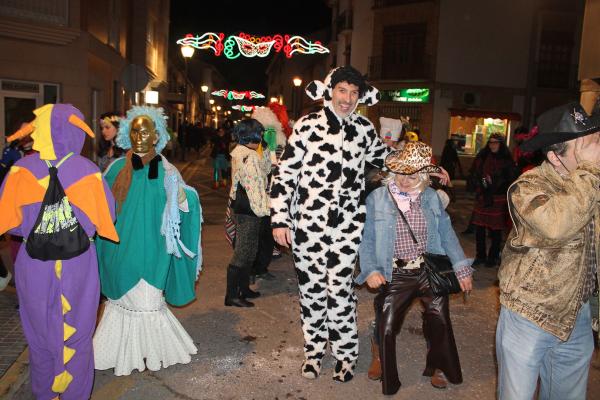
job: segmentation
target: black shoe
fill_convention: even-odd
[[[248,301],[243,298],[230,298],[226,297],[225,300],[224,305],[227,306],[243,307],[245,308],[250,307],[254,307],[254,303]]]
[[[256,277],[259,279],[267,280],[269,281],[277,279],[275,278],[277,277],[269,272],[265,272],[265,273],[257,275]]]
[[[247,298],[254,299],[252,298],[257,298],[261,296],[260,292],[251,290],[252,289],[247,289],[243,291],[242,292],[240,296],[240,297],[245,299]]]
[[[476,257],[472,265],[472,267],[482,266],[483,265],[487,264],[487,260],[486,258],[482,258]]]
[[[256,282],[256,275],[252,274],[250,275],[249,276],[249,284],[250,284],[254,285]]]

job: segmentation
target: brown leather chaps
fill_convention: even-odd
[[[462,383],[462,373],[449,314],[449,304],[447,296],[442,297],[434,295],[430,288],[424,268],[410,270],[394,268],[391,282],[382,286],[374,301],[380,355],[382,370],[382,388],[383,394],[390,395],[396,393],[401,385],[398,375],[396,360],[396,337],[401,328],[407,312],[414,299],[419,298],[424,308],[422,329],[427,345],[426,365],[423,376],[432,376],[436,368],[442,370],[450,383],[457,384]]]

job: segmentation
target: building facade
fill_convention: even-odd
[[[153,89],[159,91],[159,105],[165,105],[168,49],[169,0],[25,0],[17,2],[0,2],[0,46],[3,50],[0,56],[0,146],[4,146],[4,137],[19,127],[20,123],[30,120],[32,110],[44,104],[57,102],[70,103],[80,109],[95,132],[99,132],[97,121],[100,114],[109,111],[124,112],[131,104],[144,102],[143,91]],[[83,150],[86,155],[93,156],[95,143],[89,140]]]
[[[377,105],[365,111],[376,125],[380,116],[392,117],[409,116],[413,127],[419,129],[422,139],[433,146],[435,154],[440,154],[447,139],[455,139],[466,165],[482,147],[491,133],[500,132],[507,135],[509,143],[515,128],[522,125],[530,128],[535,122],[535,117],[550,107],[578,98],[577,65],[585,0],[562,1],[558,0],[538,0],[525,2],[516,0],[346,0],[330,1],[335,21],[345,21],[352,15],[352,22],[334,24],[335,65],[351,64],[368,75],[370,81],[382,92],[382,99]]]

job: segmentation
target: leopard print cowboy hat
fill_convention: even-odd
[[[431,165],[432,153],[432,148],[423,142],[407,142],[404,146],[402,150],[397,150],[392,152],[386,157],[385,164],[388,169],[394,173],[404,175],[411,175],[420,172],[432,173],[435,172],[440,172],[440,168],[432,164]]]

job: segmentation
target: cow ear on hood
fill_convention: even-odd
[[[359,99],[359,103],[369,106],[376,104],[380,99],[380,94],[377,88],[367,84],[367,87],[365,92],[361,98]]]
[[[323,82],[316,80],[314,80],[307,85],[305,89],[306,94],[313,100],[319,100],[323,98],[327,89],[327,87]]]

